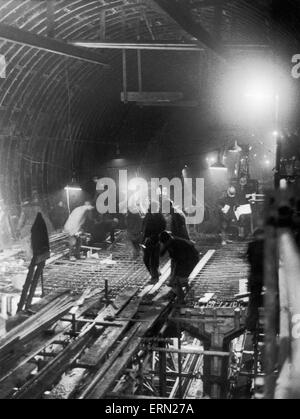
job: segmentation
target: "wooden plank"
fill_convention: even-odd
[[[169,272],[169,269],[171,262],[169,261],[162,267],[161,271],[162,277],[158,283],[153,285],[154,284],[151,284],[147,286],[140,292],[139,297],[144,297],[150,293],[155,287],[156,291],[163,285],[167,278],[165,278],[166,273]]]
[[[181,92],[126,92],[126,96],[124,92],[121,92],[121,99],[124,103],[126,99],[129,102],[141,102],[145,103],[149,102],[153,103],[154,102],[174,102],[179,101],[183,99],[183,93]]]
[[[98,380],[111,368],[112,364],[116,361],[118,357],[124,350],[139,328],[141,326],[137,323],[127,334],[124,338],[121,343],[114,351],[104,364],[101,367],[98,371],[96,375],[91,381],[81,394],[79,398],[81,399],[90,398],[89,396],[91,392],[93,392],[94,388],[97,384]]]
[[[130,301],[138,291],[132,291],[127,293],[127,295],[120,296],[115,302],[115,307],[110,306],[103,311],[95,320],[95,322],[105,322],[106,319],[115,318],[116,314],[122,313],[122,317],[128,317],[127,321],[116,321],[122,327],[111,327],[103,328],[103,331],[101,335],[95,342],[86,352],[80,360],[80,365],[84,366],[87,368],[95,367],[100,364],[117,341],[124,333],[130,322],[130,320],[136,313],[139,307],[138,300]],[[125,308],[123,307],[129,302],[128,306]]]
[[[207,304],[215,295],[215,293],[205,293],[205,296],[200,299],[199,298],[199,303],[203,304]]]
[[[45,391],[50,389],[52,386],[60,377],[67,368],[75,362],[80,353],[88,343],[94,332],[94,327],[93,325],[86,328],[78,339],[72,343],[59,354],[58,357],[53,360],[24,386],[24,387],[13,396],[12,399],[39,399]]]
[[[8,394],[10,388],[11,376],[14,377],[22,376],[24,368],[26,371],[26,364],[37,355],[47,347],[56,341],[65,340],[65,333],[71,329],[71,325],[58,328],[53,336],[49,337],[42,335],[39,336],[35,339],[31,340],[28,344],[24,346],[18,359],[14,361],[13,365],[9,369],[9,365],[6,365],[6,371],[5,375],[1,377],[0,382],[0,394]],[[93,296],[84,302],[84,305],[78,309],[78,315],[82,315],[97,303],[99,299]]]
[[[164,284],[169,278],[171,274],[171,260],[169,260],[166,264],[162,270],[162,274],[158,283],[154,285],[152,289],[150,290],[149,295],[152,295],[158,291]]]
[[[119,328],[113,327],[109,327],[105,329],[101,335],[92,346],[88,350],[80,360],[80,365],[89,368],[95,367],[101,363],[105,358],[109,352],[125,332],[129,325],[131,317],[135,315],[138,309],[138,304],[133,301],[128,306],[122,313],[124,317],[128,316],[128,321],[118,321],[118,324],[120,324],[123,326]]]
[[[191,274],[189,278],[189,281],[193,281],[210,260],[213,256],[215,254],[216,250],[209,250],[201,259]]]
[[[167,301],[162,308],[154,308],[150,306],[148,311],[147,309],[147,318],[148,322],[143,322],[135,325],[136,331],[127,343],[121,351],[119,348],[116,349],[117,356],[111,355],[115,362],[109,364],[109,368],[107,366],[107,372],[103,375],[104,370],[102,369],[98,372],[92,384],[87,391],[83,394],[81,398],[90,399],[102,399],[114,384],[116,380],[120,377],[130,361],[132,357],[138,350],[143,337],[147,334],[155,324],[165,309],[168,305]],[[117,358],[120,352],[123,354]]]

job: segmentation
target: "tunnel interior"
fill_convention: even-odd
[[[0,399],[89,399],[122,398],[155,400],[159,398],[188,399],[288,398],[299,395],[299,283],[300,209],[299,190],[300,168],[300,86],[300,1],[291,0],[0,0]],[[156,200],[145,197],[143,187],[149,192],[153,180]],[[113,202],[108,213],[102,209],[106,192],[105,204]],[[164,201],[170,204],[169,212],[163,208]]]
[[[231,145],[236,140],[247,143],[252,137],[257,148],[256,154],[267,154],[273,145],[270,135],[272,115],[255,122],[249,118],[239,120],[234,112],[224,113],[222,84],[226,78],[228,64],[200,40],[201,51],[141,51],[142,89],[147,92],[182,92],[185,101],[197,101],[198,107],[147,106],[121,102],[120,96],[123,86],[122,50],[110,49],[91,50],[101,64],[47,51],[27,44],[20,39],[16,42],[2,37],[1,42],[1,55],[5,61],[5,74],[0,80],[0,135],[1,141],[0,188],[2,201],[11,215],[18,215],[21,203],[38,195],[46,207],[50,206],[74,175],[85,185],[94,175],[105,175],[110,162],[120,150],[130,160],[133,167],[169,176],[180,173],[185,164],[194,164],[199,171],[204,169],[207,154],[224,144]],[[0,7],[1,25],[65,43],[80,41],[130,42],[159,42],[192,43],[196,37],[173,19],[154,1],[61,1],[1,1]],[[213,2],[189,1],[184,5],[193,23],[198,23],[224,43],[235,45],[228,53],[230,62],[273,57],[273,47],[285,67],[290,65],[283,59],[299,41],[296,20],[299,15],[298,5],[291,1],[284,9],[279,1],[266,0],[250,4],[245,1],[230,1],[224,3],[219,23]],[[298,95],[296,87],[289,79],[290,85],[282,114],[283,124],[290,129],[296,128]],[[127,87],[129,91],[138,91],[138,67],[137,50],[128,50],[126,55],[127,69]],[[225,91],[232,89],[225,81]],[[259,45],[251,51],[251,45]]]

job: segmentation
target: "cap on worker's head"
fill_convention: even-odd
[[[167,231],[165,231],[160,234],[160,242],[162,242],[164,244],[171,240],[172,238],[173,240],[173,237],[171,233]]]
[[[90,210],[94,209],[94,207],[90,201],[86,201],[84,204],[84,206],[88,207],[89,211]]]
[[[231,197],[235,197],[236,195],[236,188],[234,186],[230,186],[227,191],[228,196]]]
[[[245,176],[243,176],[241,177],[239,182],[241,186],[246,186],[248,182],[247,179],[247,177]]]

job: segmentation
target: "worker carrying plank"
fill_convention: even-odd
[[[160,234],[161,252],[161,256],[165,255],[168,252],[171,259],[171,277],[168,285],[173,289],[178,298],[179,303],[184,303],[185,294],[183,288],[185,288],[187,293],[190,285],[188,280],[190,275],[199,261],[199,253],[192,242],[181,238],[175,237],[170,233],[166,231]]]

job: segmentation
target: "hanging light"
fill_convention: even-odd
[[[242,148],[239,146],[237,141],[235,141],[235,144],[233,148],[229,149],[229,152],[234,153],[238,153],[242,151]]]
[[[228,168],[223,164],[222,159],[223,161],[222,156],[220,151],[218,154],[218,158],[217,162],[211,165],[210,168],[211,170],[218,171],[224,171],[224,172],[228,170]]]
[[[68,210],[69,214],[71,213],[70,200],[70,192],[82,192],[82,189],[79,183],[79,181],[78,183],[74,177],[73,176],[72,181],[63,189],[66,191],[67,203]]]

